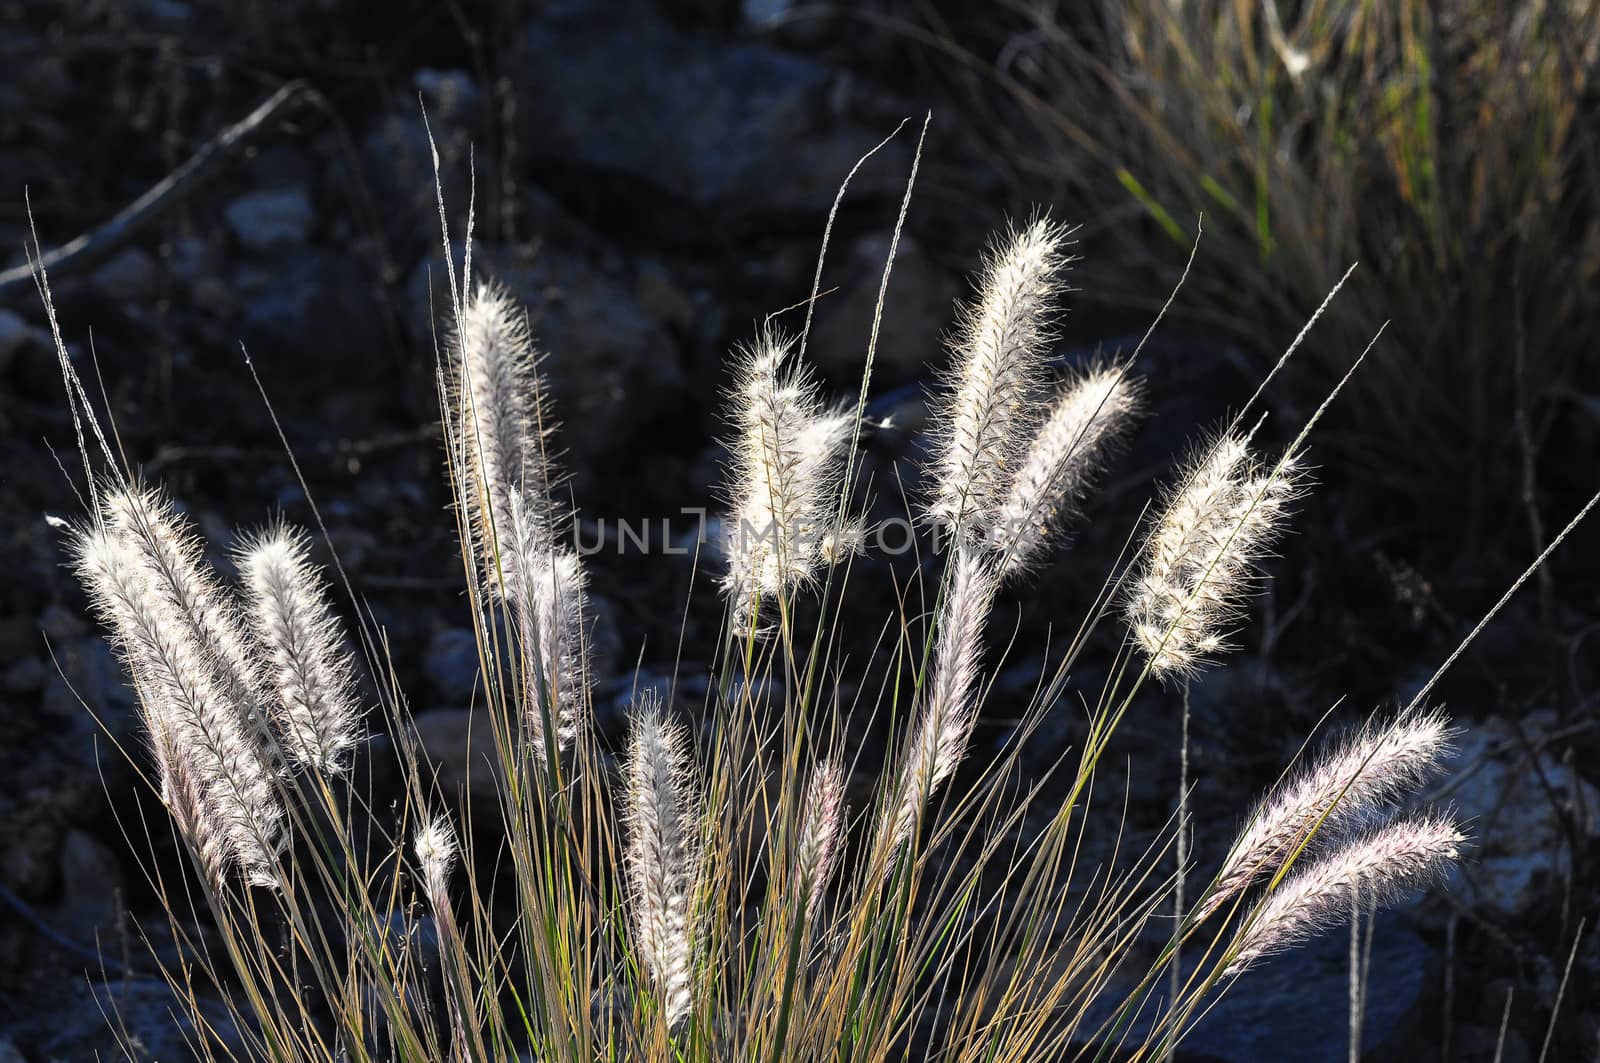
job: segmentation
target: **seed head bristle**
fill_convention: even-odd
[[[161,780],[163,797],[209,875],[218,880],[228,865],[237,866],[253,884],[278,885],[277,856],[283,845],[281,810],[274,777],[244,708],[234,700],[235,689],[224,680],[226,666],[197,634],[200,626],[194,616],[183,613],[148,554],[129,535],[102,525],[86,528],[73,536],[72,546],[77,572],[134,678],[140,697],[141,711]]]
[[[753,346],[740,352],[736,383],[731,395],[734,432],[730,444],[729,492],[730,506],[724,544],[728,567],[721,584],[739,619],[747,618],[761,602],[813,581],[819,566],[834,563],[860,547],[860,527],[848,521],[843,529],[835,529],[844,462],[856,422],[852,413],[825,405],[807,370],[790,362],[791,343],[771,329],[762,332]]]
[[[692,1003],[693,903],[699,871],[698,810],[684,729],[664,716],[658,698],[651,692],[634,709],[625,784],[628,837],[626,864],[631,894],[635,948],[642,966],[655,983],[664,1016],[669,1029],[687,1017]]]
[[[161,491],[139,485],[116,486],[102,493],[99,522],[139,553],[154,592],[167,600],[169,612],[205,650],[223,687],[251,734],[261,757],[275,765],[279,755],[264,709],[270,699],[259,656],[248,640],[244,621],[236,604],[204,557],[204,543],[189,521]]]
[[[1421,816],[1386,825],[1348,844],[1283,881],[1264,901],[1236,938],[1225,976],[1235,976],[1260,959],[1281,951],[1349,916],[1355,896],[1385,904],[1438,878],[1459,856],[1465,837],[1447,818]]]
[[[925,685],[922,713],[912,731],[894,797],[881,830],[891,852],[909,842],[926,802],[940,784],[952,775],[965,754],[977,710],[977,693],[983,629],[998,582],[993,566],[975,551],[959,547],[950,563],[951,573],[940,610],[931,674]]]
[[[1082,374],[1061,387],[1046,419],[1033,438],[1011,484],[993,528],[991,545],[999,555],[1002,578],[1024,571],[1086,493],[1090,483],[1132,425],[1140,405],[1139,388],[1120,368],[1101,368]]]
[[[952,346],[954,355],[949,392],[936,409],[932,432],[936,485],[929,516],[958,538],[991,531],[1027,445],[1027,436],[1037,424],[1045,388],[1045,362],[1063,283],[1060,274],[1070,260],[1064,250],[1070,231],[1047,220],[1037,220],[988,255],[979,281],[977,303],[963,309]]]
[[[454,830],[448,819],[437,815],[419,827],[414,837],[413,848],[429,902],[437,908],[445,903],[448,897],[448,878],[455,861],[458,849]]]
[[[1227,646],[1227,629],[1241,615],[1244,601],[1258,582],[1258,567],[1280,533],[1290,506],[1303,490],[1306,473],[1297,453],[1289,453],[1275,466],[1260,464],[1251,454],[1244,438],[1226,433],[1192,465],[1145,540],[1141,567],[1128,598],[1125,612],[1134,641],[1149,660],[1151,674],[1158,678],[1192,676]]]
[[[1422,783],[1448,750],[1450,731],[1447,719],[1437,711],[1406,714],[1382,726],[1367,726],[1307,770],[1285,783],[1256,810],[1222,867],[1213,890],[1198,910],[1201,918],[1279,867],[1316,832],[1336,835],[1347,826],[1380,812],[1385,806]]]
[[[243,543],[236,558],[246,593],[252,630],[265,659],[268,679],[276,694],[269,710],[288,756],[299,765],[334,775],[348,771],[351,752],[359,738],[361,712],[356,699],[353,664],[317,569],[310,559],[310,542],[303,532],[280,524]]]
[[[537,750],[543,751],[546,708],[556,729],[556,749],[561,750],[575,737],[585,717],[591,680],[585,619],[589,611],[585,590],[587,578],[578,555],[571,550],[538,544],[521,491],[512,491],[510,498],[510,539],[516,546],[507,556],[516,559],[507,578],[508,597],[513,605],[522,644],[525,679],[524,713],[529,737]]]
[[[523,492],[531,536],[543,550],[562,524],[552,494],[556,476],[548,446],[555,427],[545,403],[547,387],[538,370],[539,358],[528,330],[525,312],[503,287],[482,282],[475,286],[462,312],[452,340],[453,425],[451,434],[460,459],[459,502],[465,506],[490,593],[500,593],[503,575],[496,559],[509,548],[511,494]]]
[[[825,895],[838,855],[843,814],[844,782],[843,768],[837,761],[829,760],[820,764],[814,769],[805,793],[798,850],[799,885],[804,892],[807,923],[814,922],[819,905]]]

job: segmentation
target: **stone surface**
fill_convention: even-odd
[[[54,663],[48,667],[40,707],[47,716],[54,718],[57,729],[70,736],[70,751],[79,764],[91,767],[98,763],[116,763],[122,758],[109,739],[126,745],[134,734],[137,717],[135,693],[122,666],[106,640],[90,634],[52,645]]]
[[[60,864],[62,896],[55,906],[52,923],[70,938],[88,944],[99,940],[108,945],[118,929],[126,893],[122,868],[110,850],[96,838],[80,830],[69,830],[62,842]]]
[[[574,488],[582,498],[597,482],[604,467],[624,454],[637,454],[637,441],[659,415],[681,407],[685,384],[678,351],[667,333],[639,304],[629,281],[582,256],[549,245],[528,261],[505,248],[474,247],[474,269],[507,287],[525,305],[538,347],[548,353],[540,368],[548,377],[561,425],[558,440],[567,456],[561,464],[574,475]],[[431,348],[435,331],[428,319],[429,306],[447,305],[429,297],[430,276],[438,282],[441,264],[426,259],[412,276],[411,297],[418,343]],[[447,335],[449,322],[441,318],[439,335]]]
[[[26,694],[41,690],[47,681],[48,673],[43,661],[39,658],[30,656],[19,659],[6,668],[0,685],[8,694]]]
[[[473,710],[450,709],[427,710],[416,715],[413,722],[415,731],[441,791],[454,801],[467,794],[475,805],[488,807],[482,803],[498,801],[503,777],[495,745],[493,725],[488,709],[478,708]]]
[[[137,247],[126,247],[93,272],[92,281],[95,287],[108,298],[125,302],[142,302],[154,296],[158,287],[157,264],[149,254]]]
[[[1325,932],[1297,948],[1263,962],[1238,977],[1205,1005],[1210,1008],[1184,1039],[1178,1057],[1217,1063],[1256,1063],[1293,1060],[1297,1063],[1346,1063],[1350,1036],[1348,1011],[1349,931],[1342,927]],[[1436,976],[1436,954],[1399,912],[1379,913],[1373,938],[1362,1030],[1363,1056],[1383,1059],[1408,1041],[1419,1004]],[[1114,1016],[1123,999],[1113,989],[1091,1007],[1092,1021],[1082,1027],[1090,1031]],[[1152,1004],[1133,1023],[1128,1043],[1135,1046],[1149,1029],[1156,1010]],[[1185,952],[1186,964],[1195,961]]]
[[[284,251],[303,245],[307,240],[316,216],[306,187],[296,187],[262,190],[248,193],[229,203],[224,210],[224,217],[235,237],[247,251],[260,254]]]
[[[45,1043],[46,1051],[60,1058],[91,1059],[97,1049],[103,1058],[123,1058],[123,1052],[101,1046],[117,1044],[106,1024],[105,1015],[116,1015],[144,1054],[140,1058],[167,1063],[181,1063],[196,1057],[190,1045],[198,1032],[185,1004],[164,981],[157,979],[138,979],[128,982],[116,981],[94,987],[93,999],[83,1002],[80,1028],[64,1031]],[[204,1001],[201,1006],[210,1034],[235,1053],[243,1050],[242,1040],[227,1009],[218,1001]]]
[[[50,344],[49,334],[36,328],[20,315],[9,309],[0,308],[0,373],[4,372],[18,353],[30,347],[44,347]]]
[[[424,68],[412,74],[412,86],[417,92],[431,117],[439,115],[454,120],[466,117],[479,105],[479,88],[473,76],[462,70],[444,70]]]
[[[473,631],[466,628],[451,627],[440,629],[431,637],[424,654],[423,665],[425,675],[443,697],[451,702],[466,704],[472,699],[479,684],[480,668],[477,645]]]
[[[887,380],[921,379],[929,362],[939,366],[944,356],[943,331],[950,320],[959,286],[929,261],[915,240],[901,239],[887,290],[875,357],[874,381],[881,386]],[[866,235],[845,250],[841,262],[824,267],[822,291],[837,285],[840,292],[819,300],[807,355],[839,382],[857,383],[863,370],[882,273],[889,249],[890,233]]]
[[[1553,714],[1535,711],[1513,724],[1498,717],[1467,728],[1458,741],[1453,773],[1440,792],[1475,840],[1476,848],[1458,870],[1468,902],[1507,916],[1526,913],[1545,896],[1551,896],[1571,869],[1571,841],[1588,842],[1600,836],[1600,790],[1586,781],[1558,753],[1560,746],[1545,746],[1542,737],[1555,723]]]
[[[1455,1063],[1533,1063],[1534,1058],[1525,1041],[1515,1030],[1507,1030],[1503,1038],[1499,1029],[1482,1026],[1462,1026],[1452,1031],[1451,1060]]]
[[[823,211],[831,201],[840,178],[891,129],[866,132],[829,109],[833,73],[813,60],[757,44],[721,41],[712,35],[675,28],[644,0],[620,0],[615,4],[555,3],[531,23],[526,39],[529,92],[525,125],[529,151],[551,165],[649,189],[669,203],[714,217],[720,226],[737,221],[737,215]],[[905,177],[905,149],[895,144],[862,169],[851,189],[857,195],[901,186]],[[659,210],[649,222],[699,240],[708,236],[690,216]],[[615,209],[632,212],[638,205],[619,199]]]

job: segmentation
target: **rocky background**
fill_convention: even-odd
[[[832,242],[810,351],[841,395],[857,386],[880,275],[923,115],[934,117],[888,296],[871,401],[889,426],[868,442],[875,496],[889,513],[915,488],[919,427],[946,328],[988,233],[1035,206],[1026,181],[963,134],[963,109],[894,27],[905,5],[865,2],[855,13],[794,9],[784,0],[612,0],[606,3],[74,0],[56,5],[0,4],[0,263],[22,264],[31,216],[46,250],[101,225],[292,78],[310,91],[111,254],[51,274],[65,341],[88,382],[102,389],[129,461],[171,488],[222,556],[235,527],[312,515],[245,360],[247,352],[364,605],[389,636],[394,666],[448,789],[468,783],[463,757],[475,663],[434,413],[435,318],[447,290],[425,110],[458,238],[475,187],[475,260],[526,300],[549,361],[572,490],[591,540],[607,521],[675,518],[685,506],[715,509],[723,356],[768,313],[804,299],[833,193],[856,160],[910,119],[852,182]],[[101,1011],[114,1006],[153,1060],[189,1058],[142,937],[161,938],[159,911],[134,852],[174,859],[169,834],[139,825],[136,781],[117,744],[138,749],[130,693],[71,581],[46,515],[76,515],[82,473],[40,295],[25,278],[0,290],[0,1063],[115,1056]],[[1546,1059],[1593,1059],[1600,1050],[1599,781],[1592,644],[1597,618],[1593,536],[1582,537],[1488,629],[1438,691],[1463,726],[1459,755],[1436,793],[1471,822],[1477,848],[1450,887],[1378,920],[1363,1038],[1371,1059],[1490,1059],[1506,1013],[1505,1063],[1540,1058],[1569,955],[1573,963]],[[1196,853],[1220,856],[1241,817],[1332,704],[1334,729],[1417,690],[1524,562],[1509,544],[1462,559],[1447,530],[1383,508],[1361,482],[1326,466],[1237,655],[1193,690]],[[1153,415],[1062,559],[1005,604],[1022,635],[1001,670],[979,741],[1003,742],[1012,710],[1031,694],[1050,635],[1073,630],[1174,455],[1253,391],[1260,361],[1178,317],[1161,328],[1136,367],[1150,383]],[[591,561],[607,660],[596,723],[614,741],[629,690],[670,674],[687,599],[683,675],[703,674],[718,616],[707,577],[686,556],[605,550]],[[1246,977],[1193,1036],[1181,1059],[1344,1060],[1347,935],[1335,933]],[[1178,721],[1172,694],[1153,690],[1124,726],[1113,760],[1128,758],[1131,834],[1147,839],[1171,811]],[[1062,362],[1131,348],[1148,321],[1096,294],[1094,262],[1139,233],[1100,229],[1079,270]],[[871,562],[855,579],[869,620],[892,610],[886,562]],[[1035,740],[1041,765],[1076,738],[1077,717],[1065,704]],[[1274,394],[1266,437],[1279,441],[1308,411]],[[1072,690],[1098,690],[1094,652]]]

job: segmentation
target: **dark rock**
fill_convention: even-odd
[[[795,5],[793,0],[741,0],[741,14],[746,23],[758,28],[779,25],[788,17]]]
[[[472,802],[486,808],[482,803],[498,801],[503,774],[495,743],[493,724],[489,709],[481,706],[470,710],[452,709],[425,710],[413,718],[414,730],[441,792],[453,800],[470,793]]]
[[[358,401],[372,400],[372,369],[388,347],[383,326],[383,308],[377,304],[370,276],[350,257],[314,249],[306,249],[275,264],[245,263],[237,271],[233,294],[244,303],[243,337],[253,356],[271,355],[280,360],[314,368],[319,388],[336,393],[347,386]]]
[[[115,856],[95,838],[79,830],[69,830],[63,840],[59,859],[62,896],[54,908],[52,922],[74,939],[89,942],[116,935],[120,924],[125,892],[122,869]]]
[[[235,237],[247,251],[257,254],[267,254],[293,249],[306,243],[316,217],[308,190],[302,186],[251,192],[229,203],[224,209],[224,216]]]
[[[126,747],[134,732],[136,696],[122,666],[107,642],[98,636],[86,636],[53,644],[54,668],[49,669],[41,701],[41,711],[57,720],[56,726],[70,735],[69,748],[75,760],[86,767],[94,767],[98,760],[108,765],[119,763],[123,757],[115,749],[112,739]]]
[[[303,143],[286,142],[268,142],[258,147],[248,158],[246,171],[250,185],[257,189],[282,191],[303,195],[304,190],[312,186],[317,174],[317,160],[306,151]]]
[[[1600,792],[1543,742],[1542,734],[1554,726],[1553,713],[1533,712],[1513,723],[1497,718],[1469,727],[1457,742],[1456,770],[1438,796],[1454,805],[1455,814],[1475,840],[1478,848],[1457,872],[1466,882],[1469,898],[1505,917],[1526,912],[1572,872],[1571,839],[1587,842],[1600,836]]]
[[[1503,1039],[1499,1029],[1473,1025],[1458,1027],[1452,1033],[1452,1039],[1450,1059],[1456,1063],[1532,1063],[1533,1057],[1523,1038],[1513,1029],[1506,1030]]]
[[[39,629],[48,640],[59,641],[80,637],[87,633],[88,626],[84,618],[80,613],[61,604],[57,603],[49,606],[41,614],[39,620]]]
[[[639,261],[633,288],[635,299],[643,310],[655,321],[686,332],[692,332],[695,319],[699,316],[701,308],[693,296],[678,285],[669,268],[658,260]]]
[[[349,178],[369,186],[385,236],[404,269],[417,260],[417,256],[440,246],[432,148],[421,116],[414,108],[381,117],[367,130],[362,140],[359,175]],[[439,178],[451,208],[463,213],[473,179],[467,165],[472,138],[470,122],[430,109],[429,118],[440,160]],[[448,291],[441,266],[437,281],[439,291]]]
[[[890,130],[866,132],[829,109],[833,73],[812,60],[757,44],[723,41],[710,34],[677,29],[641,0],[612,4],[558,3],[532,21],[526,38],[528,79],[527,142],[548,173],[568,172],[573,195],[594,196],[596,212],[627,213],[631,222],[669,227],[675,235],[694,242],[725,235],[744,218],[762,214],[814,214],[826,210],[843,175]],[[851,193],[870,196],[904,184],[905,151],[893,144],[862,168]],[[689,208],[689,213],[659,209],[670,204]]]
[[[108,298],[123,303],[140,303],[154,296],[158,288],[157,263],[149,254],[137,247],[126,247],[94,272],[91,279],[95,289]]]
[[[18,353],[30,349],[48,349],[53,341],[48,333],[31,325],[27,320],[9,309],[0,308],[0,373],[4,373]]]
[[[175,239],[165,250],[165,257],[174,277],[185,284],[192,284],[214,267],[211,245],[206,240],[192,236]]]
[[[888,286],[875,356],[874,381],[920,379],[928,362],[939,364],[943,348],[942,334],[951,320],[958,285],[931,264],[913,239],[901,239]],[[842,263],[824,270],[823,291],[836,285],[841,293],[819,301],[807,354],[837,381],[857,384],[865,363],[883,267],[888,255],[891,234],[881,233],[863,237],[847,250]]]
[[[470,701],[480,685],[480,663],[475,635],[471,629],[451,627],[439,630],[431,638],[424,653],[423,666],[425,674],[442,696],[449,701],[464,704]]]
[[[192,6],[180,0],[145,0],[142,6],[144,15],[154,24],[173,29],[179,29],[188,22],[192,14]]]
[[[459,70],[440,70],[424,68],[415,72],[412,77],[412,85],[420,96],[431,120],[440,119],[453,122],[464,121],[478,108],[480,94],[476,82],[467,72]]]
[[[35,693],[43,688],[48,678],[48,672],[43,661],[36,657],[26,657],[16,661],[6,670],[0,684],[7,693],[16,694]]]
[[[668,336],[637,301],[627,280],[595,265],[582,256],[547,246],[530,262],[504,248],[474,247],[473,260],[483,275],[505,285],[526,307],[539,346],[549,354],[541,366],[549,378],[560,428],[557,442],[568,454],[563,464],[573,473],[576,496],[586,501],[599,471],[623,454],[636,454],[639,434],[667,412],[681,410],[684,380],[677,350]],[[411,305],[418,310],[417,341],[431,347],[435,329],[427,319],[428,307],[448,304],[429,300],[430,270],[435,282],[441,274],[437,263],[424,262],[412,279]]]
[[[60,817],[52,801],[30,794],[33,799],[24,803],[20,815],[17,809],[7,809],[8,820],[0,831],[0,881],[27,900],[51,895],[58,883],[61,830]]]
[[[1349,942],[1348,929],[1334,929],[1249,970],[1225,987],[1181,1043],[1179,1058],[1205,1059],[1209,1063],[1256,1063],[1267,1060],[1293,1060],[1297,1063],[1343,1063],[1348,1059],[1349,1031]],[[1377,1052],[1382,1059],[1409,1042],[1423,995],[1435,976],[1435,953],[1411,927],[1402,912],[1379,913],[1373,937],[1362,1029],[1363,1056]],[[1096,1002],[1083,1029],[1095,1029],[1124,1002],[1112,990]],[[1159,1013],[1151,1004],[1133,1021],[1128,1043],[1137,1045]]]
[[[291,347],[310,336],[313,307],[326,283],[323,273],[325,256],[314,254],[300,254],[280,266],[265,267],[246,264],[238,272],[235,290],[243,301],[247,343],[253,350],[264,345]]]
[[[68,998],[81,997],[69,1011],[62,1010],[48,1029],[39,1031],[38,1047],[47,1059],[128,1059],[128,1054],[107,1018],[112,1015],[137,1050],[133,1058],[168,1063],[185,1063],[198,1057],[191,1045],[200,1034],[186,1004],[163,979],[143,978],[86,986],[80,975],[64,991]],[[209,1032],[208,1041],[218,1057],[243,1052],[243,1041],[226,1007],[220,1001],[201,999],[200,1008]],[[60,1021],[70,1013],[73,1021]]]

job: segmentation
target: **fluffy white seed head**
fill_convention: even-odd
[[[268,707],[286,753],[299,765],[334,775],[348,770],[351,752],[358,740],[362,716],[356,697],[353,664],[338,621],[328,603],[324,583],[310,556],[310,543],[303,532],[279,525],[243,543],[236,559],[246,593],[251,629],[264,659],[266,677],[275,697]]]
[[[544,748],[546,710],[555,729],[557,750],[564,748],[578,732],[586,713],[591,675],[588,658],[586,577],[579,556],[571,550],[538,543],[528,508],[520,491],[512,491],[509,500],[511,539],[517,547],[506,556],[515,559],[507,574],[507,592],[514,609],[522,645],[525,686],[524,704],[528,735],[538,751]]]
[[[628,842],[625,858],[633,918],[634,944],[640,964],[653,981],[668,1027],[675,1026],[688,1015],[692,1002],[692,961],[695,936],[691,918],[699,869],[698,810],[685,729],[665,717],[656,695],[648,693],[634,709],[625,783]]]
[[[798,850],[799,885],[805,896],[807,922],[812,924],[825,893],[838,857],[844,806],[844,770],[837,761],[829,760],[820,764],[814,769],[805,793]]]
[[[1455,824],[1444,818],[1424,816],[1385,825],[1350,843],[1283,881],[1263,902],[1236,938],[1226,976],[1236,975],[1260,959],[1290,947],[1349,916],[1354,898],[1385,903],[1438,879],[1458,857],[1465,838]]]
[[[1258,584],[1260,564],[1279,535],[1291,505],[1303,489],[1306,476],[1298,455],[1289,453],[1275,466],[1256,461],[1243,438],[1229,433],[1221,437],[1194,462],[1145,540],[1141,567],[1127,599],[1126,616],[1135,643],[1149,660],[1151,673],[1159,678],[1193,676],[1214,656],[1227,649],[1228,628],[1240,618],[1245,600]]]
[[[548,448],[554,425],[544,402],[548,387],[538,372],[538,357],[528,330],[524,310],[504,289],[492,284],[477,284],[461,313],[452,342],[452,374],[451,433],[459,464],[458,503],[465,506],[488,587],[498,595],[504,575],[495,559],[509,548],[511,493],[523,492],[530,535],[543,549],[560,524],[551,496],[553,468]]]
[[[1064,251],[1069,231],[1044,219],[1029,225],[988,256],[980,278],[976,303],[963,309],[952,346],[955,360],[949,375],[950,389],[935,411],[933,430],[935,486],[929,516],[958,537],[991,529],[1027,448],[1027,437],[1037,423],[1045,389],[1045,360],[1052,335],[1052,322],[1064,284],[1061,274],[1069,259]]]
[[[977,711],[977,696],[983,629],[999,581],[992,565],[976,552],[962,547],[951,560],[951,573],[938,616],[938,629],[930,675],[924,688],[921,714],[910,736],[896,791],[881,829],[891,852],[909,841],[927,800],[940,785],[953,774],[965,754]]]
[[[1081,500],[1106,460],[1132,426],[1140,405],[1139,386],[1120,368],[1099,368],[1083,373],[1061,387],[1046,418],[1029,445],[992,528],[991,545],[999,553],[1002,578],[1024,572]]]
[[[1314,834],[1336,834],[1348,826],[1381,812],[1386,806],[1423,783],[1449,749],[1450,726],[1446,717],[1437,711],[1406,714],[1382,726],[1368,726],[1316,761],[1309,769],[1284,783],[1258,807],[1223,865],[1213,890],[1198,911],[1204,917],[1269,873],[1273,873]]]
[[[449,821],[440,815],[423,823],[415,833],[413,846],[422,880],[430,903],[437,907],[443,904],[447,897],[448,877],[454,865],[458,850],[455,832]]]
[[[204,557],[204,544],[189,520],[178,512],[172,501],[156,489],[134,485],[114,487],[102,493],[100,523],[139,552],[155,593],[164,597],[172,614],[206,650],[223,688],[253,734],[261,756],[274,761],[277,756],[276,744],[270,736],[265,708],[270,698],[258,655],[248,640],[245,623],[236,604]]]
[[[741,351],[730,405],[734,431],[730,441],[729,502],[724,549],[728,566],[721,587],[734,605],[736,617],[744,619],[763,601],[813,581],[819,566],[835,562],[860,548],[860,527],[848,522],[842,531],[836,528],[840,487],[854,425],[854,414],[824,404],[807,370],[790,362],[791,344],[777,333],[767,329],[749,349]]]
[[[200,636],[196,617],[184,613],[169,590],[166,578],[133,536],[101,524],[76,533],[71,545],[77,572],[134,679],[162,787],[162,795],[208,875],[216,881],[229,866],[237,866],[252,883],[269,886],[278,884],[277,854],[281,851],[283,814],[270,765],[263,756],[258,737],[227,678],[227,665]]]

